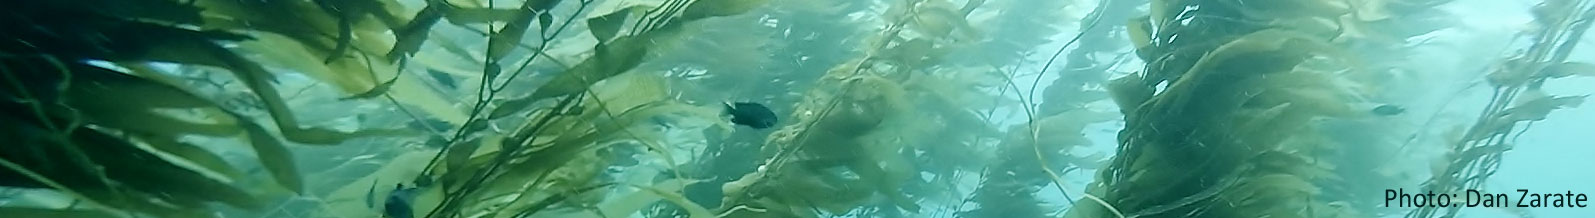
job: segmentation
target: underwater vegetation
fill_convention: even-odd
[[[309,217],[354,218],[688,217],[692,218],[925,217],[1453,217],[1468,212],[1457,208],[1388,208],[1366,191],[1400,186],[1440,193],[1482,189],[1523,133],[1559,110],[1580,106],[1587,95],[1546,91],[1544,84],[1565,78],[1595,76],[1595,64],[1572,56],[1595,17],[1595,0],[1534,0],[1531,23],[1517,35],[1527,42],[1511,54],[1477,54],[1494,62],[1482,69],[1445,70],[1415,63],[1425,40],[1454,27],[1451,0],[260,0],[3,0],[0,9],[0,186],[0,217]],[[1477,71],[1488,98],[1459,119],[1442,116],[1420,90],[1436,89],[1441,78],[1474,76],[1452,71]],[[1417,165],[1386,161],[1430,151],[1437,161]]]

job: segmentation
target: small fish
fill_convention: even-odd
[[[452,89],[457,88],[457,81],[450,75],[441,71],[433,69],[428,69],[427,71],[429,76],[430,76],[440,84],[447,88]]]
[[[407,127],[419,130],[435,132],[446,132],[450,130],[454,127],[453,124],[447,122],[442,120],[429,118],[425,118],[418,120],[412,120],[411,122],[405,123]]]
[[[375,191],[374,191],[377,186],[377,180],[373,180],[372,184],[368,190],[368,191],[365,196],[365,202],[364,202],[367,208],[374,208],[375,206],[374,201],[375,203]]]
[[[1394,105],[1387,104],[1381,105],[1372,109],[1372,113],[1383,116],[1390,116],[1402,114],[1406,110],[1402,107]]]
[[[413,210],[411,207],[411,202],[417,193],[417,188],[406,188],[401,184],[395,184],[395,188],[388,196],[383,206],[384,215],[389,218],[413,218]]]
[[[757,129],[763,129],[773,127],[777,122],[777,116],[767,107],[761,104],[749,102],[725,102],[725,113],[732,116],[731,122],[737,124],[748,126]]]

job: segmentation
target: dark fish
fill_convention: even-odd
[[[428,75],[430,76],[440,84],[450,89],[457,88],[457,81],[450,75],[446,73],[433,69],[428,69]]]
[[[1394,105],[1387,104],[1385,105],[1381,105],[1371,110],[1375,114],[1385,116],[1390,116],[1402,114],[1406,110],[1402,107]]]
[[[432,132],[446,132],[452,129],[454,126],[446,121],[441,120],[437,119],[425,118],[420,120],[414,120],[410,122],[406,123],[406,126],[414,129]]]
[[[367,208],[375,208],[375,203],[374,205],[375,199],[375,193],[374,191],[377,185],[377,180],[374,179],[369,189],[365,196],[365,202],[364,202]]]
[[[777,122],[777,116],[767,107],[761,104],[748,102],[734,102],[736,103],[727,102],[725,105],[725,113],[732,115],[731,122],[737,124],[748,126],[757,129],[763,129],[773,127]]]
[[[400,184],[396,184],[394,189],[389,195],[383,206],[384,215],[389,218],[413,218],[413,209],[411,208],[411,204],[416,194],[417,188],[405,188]]]

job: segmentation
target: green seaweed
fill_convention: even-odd
[[[1322,0],[1256,1],[1210,0],[1091,1],[987,0],[632,0],[348,0],[235,1],[231,0],[23,1],[0,11],[9,21],[0,28],[0,103],[0,137],[14,142],[0,148],[0,213],[45,217],[379,217],[398,206],[412,210],[416,217],[1204,217],[1361,217],[1409,211],[1408,217],[1447,217],[1463,213],[1454,208],[1426,208],[1408,211],[1370,206],[1378,198],[1354,191],[1416,181],[1392,157],[1426,147],[1432,121],[1417,126],[1412,114],[1372,114],[1365,105],[1407,106],[1439,73],[1403,58],[1420,54],[1409,41],[1447,27],[1446,1]],[[1505,57],[1481,80],[1495,92],[1479,116],[1452,136],[1424,189],[1441,192],[1480,188],[1523,132],[1561,110],[1581,105],[1587,96],[1548,93],[1539,87],[1555,79],[1595,75],[1595,65],[1567,58],[1589,25],[1589,0],[1549,0],[1528,12],[1536,19],[1523,54]],[[725,120],[720,102],[759,102],[781,115],[775,129],[745,128]],[[1113,153],[1092,153],[1094,125],[1114,125],[1123,117]],[[1066,183],[1081,175],[1096,175],[1087,187]],[[1042,193],[1061,193],[1065,199],[1046,199]]]

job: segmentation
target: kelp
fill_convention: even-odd
[[[8,161],[18,161],[5,169],[7,185],[55,189],[115,210],[169,217],[210,217],[203,202],[224,202],[243,209],[263,209],[257,193],[242,191],[249,178],[217,155],[192,143],[188,137],[244,137],[276,185],[292,193],[306,189],[291,154],[283,141],[332,146],[354,138],[395,136],[412,133],[401,129],[365,129],[348,131],[302,126],[276,88],[277,76],[267,70],[273,67],[287,67],[335,84],[352,95],[343,100],[365,99],[383,95],[398,95],[406,102],[426,102],[429,92],[416,92],[395,73],[378,81],[377,71],[387,62],[371,61],[368,56],[387,49],[380,36],[406,19],[392,13],[398,5],[388,1],[130,1],[84,1],[20,2],[2,12],[10,22],[2,27],[9,42],[0,46],[5,54],[6,96],[24,100],[7,102],[8,117],[18,125],[8,125],[8,134],[30,132],[32,140],[4,153]],[[226,69],[263,103],[279,132],[273,133],[250,117],[195,94],[168,74],[145,64],[157,62]],[[42,167],[54,161],[40,160],[37,155],[65,157],[74,164],[64,168]],[[451,109],[426,104],[432,114],[447,118]],[[263,52],[261,56],[246,55],[244,51]]]
[[[1337,36],[1332,43],[1358,55],[1352,57],[1362,70],[1346,71],[1342,75],[1345,80],[1359,81],[1355,86],[1347,87],[1364,99],[1366,105],[1423,106],[1422,102],[1431,98],[1413,94],[1436,89],[1436,86],[1423,82],[1437,80],[1454,71],[1421,64],[1419,51],[1429,45],[1410,45],[1422,36],[1453,25],[1445,21],[1457,16],[1437,6],[1451,1],[1350,1],[1346,2],[1353,10],[1342,19],[1343,29],[1338,33],[1326,28],[1320,33]],[[1428,145],[1414,142],[1427,131],[1428,124],[1413,122],[1420,119],[1436,119],[1420,112],[1378,117],[1374,112],[1363,118],[1328,120],[1323,125],[1336,149],[1327,153],[1325,160],[1338,164],[1334,172],[1341,182],[1327,183],[1321,186],[1326,194],[1324,198],[1366,214],[1386,214],[1400,209],[1380,207],[1380,193],[1355,191],[1379,189],[1395,184],[1405,184],[1420,178],[1410,176],[1412,162],[1402,162],[1403,157],[1410,157],[1412,145]],[[1371,106],[1358,106],[1372,112]],[[1407,108],[1413,111],[1424,111],[1416,108]]]
[[[295,212],[307,200],[318,217],[376,217],[389,207],[406,207],[427,217],[706,217],[935,216],[921,211],[956,212],[957,216],[1040,217],[1052,213],[1034,194],[1064,172],[1101,169],[1084,197],[1065,190],[1076,217],[1353,217],[1372,214],[1346,194],[1365,167],[1334,159],[1365,151],[1338,135],[1345,122],[1367,134],[1385,130],[1387,121],[1370,119],[1359,103],[1403,101],[1387,94],[1403,80],[1380,80],[1395,62],[1362,53],[1402,56],[1406,38],[1430,32],[1435,1],[1154,1],[1149,16],[1129,17],[1140,1],[1105,1],[1079,24],[1081,34],[1060,68],[1030,75],[1033,52],[1071,20],[1059,2],[968,0],[855,1],[673,0],[632,1],[318,0],[270,1],[76,0],[24,3],[2,15],[20,24],[2,24],[4,37],[25,39],[0,45],[7,82],[0,91],[6,97],[3,136],[32,146],[3,146],[0,185],[54,189],[88,204],[64,207],[0,207],[0,213],[24,215],[210,217],[214,202],[245,209],[276,207]],[[1595,74],[1595,65],[1575,61],[1523,58],[1510,61],[1488,79],[1499,87],[1525,86],[1460,138],[1482,145],[1453,151],[1456,160],[1486,160],[1455,171],[1487,176],[1515,132],[1559,109],[1577,106],[1584,96],[1556,96],[1534,91],[1543,80]],[[326,100],[399,111],[380,118],[354,117],[363,126],[382,126],[395,117],[430,130],[424,141],[376,141],[401,156],[367,177],[301,180],[288,143],[334,145],[369,136],[416,136],[411,129],[323,127],[294,117],[297,103]],[[1096,105],[1109,96],[1129,121],[1120,134],[1120,154],[1101,167],[1102,154],[1081,155],[1087,125],[1115,119]],[[718,101],[757,101],[785,115],[776,131],[740,128],[721,121]],[[239,170],[206,142],[241,137],[252,147],[263,170]],[[239,84],[200,88],[154,63],[175,63],[197,75],[228,70]],[[268,177],[284,189],[312,193],[274,207],[252,177]],[[1141,72],[1109,81],[1109,71],[1132,54],[1109,55],[1127,45],[1146,63]],[[1013,78],[1035,75],[1035,82],[1061,74],[1037,99]],[[1542,20],[1582,19],[1561,7],[1544,7],[1535,15]],[[1564,33],[1562,46],[1536,52],[1566,53],[1579,28],[1545,26]],[[1028,122],[1007,128],[996,127],[1021,106]],[[277,92],[277,78],[307,85],[288,95]],[[348,184],[324,195],[311,185]],[[979,188],[967,191],[968,176],[981,176]],[[1370,140],[1369,147],[1391,145],[1387,137]],[[1123,21],[1128,37],[1111,36]],[[383,202],[398,192],[406,202]]]
[[[1529,32],[1534,43],[1522,53],[1507,57],[1484,76],[1493,89],[1492,96],[1479,116],[1459,138],[1451,139],[1448,149],[1431,177],[1423,183],[1422,191],[1440,193],[1459,193],[1463,190],[1479,190],[1484,188],[1485,181],[1495,174],[1501,163],[1503,154],[1516,146],[1515,140],[1535,122],[1545,120],[1550,113],[1558,109],[1576,107],[1582,104],[1587,95],[1571,96],[1553,96],[1540,89],[1544,84],[1553,79],[1576,75],[1586,75],[1579,72],[1588,70],[1588,63],[1566,61],[1571,51],[1581,40],[1595,18],[1595,2],[1576,0],[1548,0],[1536,5],[1532,12],[1539,27]],[[1453,217],[1460,213],[1459,208],[1418,208],[1407,213],[1405,217]]]
[[[695,23],[704,27],[697,30],[672,50],[660,50],[671,54],[651,62],[669,64],[647,64],[639,68],[666,71],[692,85],[672,87],[681,93],[681,100],[693,102],[750,101],[764,104],[779,114],[787,114],[805,97],[798,94],[813,86],[826,71],[836,64],[854,58],[853,45],[861,44],[858,39],[870,37],[864,34],[873,20],[867,17],[839,19],[853,12],[868,9],[875,1],[821,0],[816,1],[770,1],[767,6],[744,15]],[[699,180],[682,189],[686,197],[697,204],[714,209],[724,201],[722,190],[723,185],[756,170],[758,161],[763,158],[759,153],[771,131],[740,129],[725,134],[711,131],[704,134],[705,147],[689,162],[682,166],[684,176]],[[661,204],[652,207],[647,215],[658,217],[687,217],[688,212],[669,205]],[[789,123],[790,118],[781,117],[778,126]],[[747,22],[755,17],[764,22]],[[860,192],[849,192],[844,196],[853,196]],[[855,205],[850,202],[831,205]]]
[[[104,218],[117,217],[116,215],[102,211],[83,210],[75,209],[58,209],[34,208],[0,207],[0,212],[11,216],[26,217],[63,217],[86,218]]]
[[[608,150],[628,141],[639,143],[666,157],[666,162],[673,163],[666,148],[656,144],[661,137],[656,130],[644,128],[662,116],[716,117],[712,109],[676,102],[660,94],[667,91],[650,76],[624,76],[649,58],[657,42],[675,40],[686,23],[707,17],[687,17],[681,15],[683,8],[700,7],[707,4],[741,4],[741,2],[685,1],[667,1],[659,7],[640,5],[620,8],[607,14],[585,19],[589,32],[599,42],[592,47],[592,55],[557,74],[526,96],[500,101],[490,111],[484,110],[493,101],[480,101],[473,106],[471,118],[449,141],[453,142],[428,165],[427,172],[415,180],[419,185],[437,190],[442,194],[438,202],[416,205],[430,208],[424,210],[427,217],[481,216],[504,217],[532,215],[555,203],[569,207],[593,204],[597,192],[573,196],[562,194],[603,182],[602,169],[611,165],[609,157],[596,155],[599,150]],[[548,9],[555,8],[558,1],[529,1],[507,25],[489,34],[489,49],[484,65],[478,100],[491,99],[510,85],[542,51],[536,51],[518,67],[499,63],[520,40],[519,32],[526,32],[530,17],[550,18]],[[579,18],[570,18],[557,25],[542,20],[541,45],[529,48],[537,50],[546,49],[554,37]],[[504,122],[526,118],[518,127],[503,133],[486,132],[490,122]],[[581,17],[593,1],[572,2],[578,14],[568,17]],[[668,201],[689,204],[679,197],[660,192]],[[535,107],[540,101],[559,100],[553,107]],[[630,31],[622,35],[620,25],[631,24]],[[529,116],[511,116],[529,112]],[[633,89],[619,89],[630,85]]]
[[[1034,198],[1033,194],[1014,194],[1015,190],[1034,190],[1050,182],[1066,198],[1073,198],[1062,182],[1061,173],[1075,170],[1098,168],[1102,153],[1085,156],[1070,154],[1072,149],[1091,145],[1082,132],[1087,124],[1102,122],[1115,118],[1113,114],[1098,112],[1086,105],[1108,98],[1105,92],[1091,88],[1102,86],[1110,68],[1118,63],[1123,55],[1108,62],[1099,61],[1092,57],[1102,53],[1119,51],[1110,31],[1116,25],[1114,20],[1125,20],[1141,2],[1135,1],[1099,1],[1089,14],[1080,18],[1079,32],[1059,47],[1039,70],[1044,75],[1051,72],[1057,58],[1068,50],[1068,57],[1054,81],[1043,90],[1041,98],[1034,96],[1043,76],[1036,76],[1028,90],[1022,93],[1009,75],[1009,85],[1020,97],[1027,122],[1009,130],[1010,136],[1000,144],[999,156],[1005,158],[987,172],[988,180],[983,182],[977,196],[1011,196],[1006,198],[987,197],[981,209],[973,212],[981,212],[989,216],[1006,216],[1002,210],[986,209],[987,205],[1000,208],[1015,208],[1001,202],[1018,198]],[[1042,172],[1027,174],[1007,174],[1004,172],[1026,172]],[[1032,218],[1041,215],[1019,215]],[[1020,211],[1033,209],[1021,207]],[[1016,200],[1022,202],[1035,200]],[[1053,163],[1068,163],[1063,165]]]
[[[1333,149],[1314,120],[1347,118],[1355,114],[1349,104],[1356,94],[1344,88],[1356,82],[1343,79],[1331,72],[1346,70],[1323,62],[1354,66],[1344,51],[1329,45],[1329,39],[1300,25],[1243,22],[1247,20],[1331,19],[1344,14],[1344,10],[1326,6],[1340,1],[1290,1],[1274,8],[1253,4],[1236,4],[1232,1],[1158,1],[1153,1],[1151,15],[1145,19],[1133,19],[1135,29],[1137,50],[1147,64],[1142,72],[1114,79],[1108,89],[1125,115],[1126,127],[1120,131],[1118,155],[1101,171],[1084,198],[1067,215],[1074,217],[1357,217],[1357,211],[1332,206],[1323,196],[1322,184],[1334,184],[1340,181],[1329,172],[1336,166],[1317,160]],[[1296,12],[1286,14],[1260,13],[1287,9]]]
[[[1089,88],[1101,86],[1110,77],[1108,70],[1120,62],[1119,58],[1098,61],[1099,54],[1119,52],[1123,46],[1136,40],[1125,40],[1124,36],[1113,34],[1113,30],[1125,25],[1139,25],[1135,22],[1124,22],[1132,18],[1136,7],[1143,5],[1145,1],[1102,1],[1090,15],[1081,18],[1080,32],[1071,45],[1077,48],[1069,50],[1065,60],[1059,68],[1059,77],[1051,82],[1043,92],[1041,99],[1034,99],[1042,104],[1036,109],[1038,117],[1045,117],[1049,115],[1079,108],[1089,103],[1109,98],[1103,91]],[[1136,34],[1128,34],[1129,37],[1136,37]]]
[[[397,6],[390,1],[366,1],[309,2],[305,1],[275,1],[261,2],[239,1],[198,1],[193,4],[207,9],[203,15],[211,15],[199,26],[205,28],[251,30],[281,37],[291,41],[250,40],[243,43],[254,51],[295,51],[291,48],[302,48],[307,55],[279,55],[265,62],[288,66],[320,80],[328,81],[347,92],[354,94],[371,92],[372,88],[381,88],[383,80],[375,75],[385,67],[375,65],[383,62],[372,62],[369,57],[389,48],[390,44],[379,39],[389,28],[400,23],[398,15],[394,15]],[[217,59],[213,65],[232,69],[238,75],[238,79],[250,87],[266,106],[277,126],[289,141],[313,144],[336,144],[355,137],[388,135],[399,130],[382,130],[347,132],[315,127],[302,127],[269,81],[276,80],[261,65],[229,53],[212,52]],[[441,107],[432,106],[422,108],[445,117],[458,113]],[[406,95],[421,100],[436,101],[437,97],[425,92]],[[350,49],[360,58],[340,58]],[[367,40],[351,41],[355,36]],[[295,19],[282,19],[283,15]],[[202,57],[198,61],[209,61]]]
[[[908,193],[908,187],[934,185],[916,176],[923,172],[937,173],[936,178],[944,181],[956,177],[947,171],[922,169],[920,151],[935,150],[931,147],[974,146],[959,143],[917,146],[946,125],[935,120],[956,118],[969,112],[956,107],[916,110],[916,105],[944,105],[948,96],[936,93],[958,93],[969,87],[937,87],[935,81],[959,76],[960,70],[941,71],[950,75],[913,75],[925,72],[936,72],[940,58],[959,46],[958,35],[940,31],[970,31],[959,7],[944,1],[893,2],[883,16],[887,27],[872,39],[863,55],[831,67],[785,120],[795,120],[770,134],[764,144],[759,168],[723,185],[721,191],[725,197],[716,211],[728,217],[804,217],[861,212],[866,216],[885,216],[905,210],[912,214],[922,208],[919,197]],[[924,25],[936,25],[943,28],[924,28]]]
[[[223,65],[214,59],[201,60],[189,55],[172,51],[206,51],[192,54],[209,55],[225,51],[211,40],[241,40],[247,37],[219,31],[198,31],[138,21],[55,3],[26,3],[3,12],[15,22],[2,26],[11,42],[0,46],[6,54],[0,65],[5,81],[3,93],[9,100],[4,105],[8,123],[5,132],[20,141],[4,151],[6,185],[36,188],[50,188],[113,209],[172,217],[206,217],[203,202],[225,202],[240,208],[258,209],[262,206],[252,194],[230,185],[228,181],[241,178],[214,178],[203,173],[206,167],[235,177],[238,173],[218,158],[178,141],[180,135],[236,136],[254,123],[249,118],[226,112],[215,104],[171,85],[90,64],[91,60],[124,62],[169,61]],[[278,184],[292,191],[302,190],[296,169],[278,139],[268,133],[250,132],[259,157],[274,174]],[[209,112],[214,117],[199,117],[213,123],[196,123],[183,120],[192,116],[158,113],[165,109]],[[169,152],[183,159],[169,160],[159,155]],[[74,17],[70,19],[43,18],[43,14]],[[190,160],[202,164],[203,169],[194,169]]]
[[[15,164],[2,171],[6,186],[56,189],[104,206],[137,212],[175,217],[204,217],[202,202],[223,202],[239,208],[258,209],[263,206],[254,195],[230,184],[232,180],[241,179],[237,171],[214,155],[177,140],[179,136],[192,134],[229,137],[260,128],[247,118],[224,110],[208,100],[199,98],[179,88],[142,78],[81,63],[65,62],[47,57],[41,58],[9,57],[0,66],[4,71],[7,89],[0,93],[11,99],[28,99],[21,102],[9,102],[4,105],[8,121],[5,132],[18,141],[4,150],[3,160]],[[254,139],[255,151],[280,185],[293,190],[299,190],[301,181],[286,149],[274,136],[260,131],[250,131],[244,136]],[[195,123],[182,120],[193,116],[157,113],[164,109],[192,110],[221,116],[202,119],[215,124]],[[57,85],[50,89],[22,84]],[[60,166],[55,160],[70,160]],[[215,172],[225,172],[218,179]]]
[[[1118,49],[1106,27],[1114,22],[1100,22],[1131,14],[1134,7],[1142,4],[1135,1],[1102,1],[1091,15],[1081,17],[1079,24],[1081,33],[1056,52],[1072,47],[1064,73],[1043,91],[1042,99],[1035,99],[1012,81],[1018,70],[1003,70],[1004,82],[998,93],[1017,93],[1025,110],[1033,113],[1034,120],[1008,128],[1006,135],[997,142],[995,159],[982,173],[982,180],[967,201],[977,204],[977,209],[958,212],[963,217],[1045,217],[1049,207],[1035,195],[1055,178],[1043,170],[1061,169],[1066,173],[1097,161],[1071,155],[1067,151],[1077,147],[1090,145],[1083,132],[1084,124],[1104,121],[1113,118],[1115,114],[1093,112],[1080,106],[1106,98],[1105,94],[1093,96],[1085,92],[1062,94],[1065,90],[1084,90],[1086,84],[1094,83],[1091,79],[1106,74],[1106,70],[1111,64],[1080,57],[1091,56],[1100,52],[1113,52]],[[1007,63],[1016,68],[1028,64],[1025,58],[1033,49],[1032,44],[1041,44],[1041,40],[1056,33],[1056,20],[1065,18],[1056,8],[1064,6],[1052,1],[1037,2],[991,2],[1003,6],[994,30],[1003,34],[989,34],[994,40],[982,46],[982,52],[1001,52],[994,55],[1010,59],[986,61],[981,63]],[[1055,162],[1080,163],[1080,165],[1056,165]],[[1067,188],[1058,185],[1058,192]],[[1047,69],[1043,68],[1042,73],[1052,73]],[[1043,168],[1042,164],[1052,165]]]

